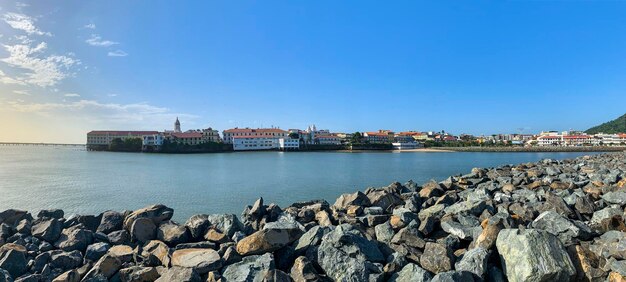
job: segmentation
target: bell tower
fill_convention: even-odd
[[[175,124],[174,132],[179,133],[183,132],[181,130],[181,128],[180,122],[177,116],[174,126]]]

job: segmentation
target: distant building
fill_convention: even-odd
[[[284,138],[288,137],[288,132],[284,130],[276,128],[261,128],[257,129],[245,128],[232,128],[234,129],[223,130],[223,142],[229,144],[233,144],[233,137],[254,137],[259,136],[263,137]]]
[[[341,138],[335,135],[330,134],[327,134],[323,135],[317,135],[315,138],[314,142],[315,144],[324,145],[341,145]]]
[[[394,132],[393,132],[389,130],[380,130],[376,132],[365,132],[363,136],[364,136],[366,140],[370,143],[379,144],[386,144],[393,143],[394,141]]]
[[[396,142],[392,143],[393,149],[396,150],[401,150],[416,149],[422,147],[423,147],[423,145],[415,141],[409,141],[407,142]]]
[[[203,138],[203,134],[199,132],[186,132],[184,133],[172,133],[170,136],[170,140],[177,143],[191,145],[196,145],[206,142]]]
[[[163,134],[161,133],[156,133],[158,134],[143,135],[142,146],[142,151],[156,151],[160,150],[163,144],[164,139],[165,139]]]
[[[294,139],[287,137],[282,137],[278,138],[273,136],[266,136],[260,135],[258,136],[238,136],[232,137],[233,150],[238,151],[265,150],[299,150],[299,139]]]
[[[131,138],[135,138],[143,140],[143,136],[148,135],[154,135],[159,133],[156,131],[90,131],[87,135],[87,142],[86,144],[88,149],[103,149],[109,146],[114,139],[118,138],[123,140]]]

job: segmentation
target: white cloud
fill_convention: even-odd
[[[5,84],[10,84],[25,85],[25,83],[21,81],[8,76],[2,71],[0,69],[0,83]]]
[[[13,90],[13,93],[20,95],[30,96],[31,95],[28,91],[24,90]]]
[[[67,93],[63,95],[66,97],[80,97],[80,95],[76,93]]]
[[[33,48],[29,45],[22,44],[10,45],[2,45],[9,52],[9,57],[0,59],[0,61],[4,62],[11,66],[25,70],[23,76],[11,78],[13,80],[28,84],[36,85],[42,87],[53,86],[70,75],[69,70],[72,66],[80,64],[80,61],[71,57],[59,55],[50,55],[48,56],[40,54],[47,48],[46,42],[41,42]],[[8,81],[1,81],[5,83]]]
[[[102,37],[96,34],[92,34],[90,38],[85,41],[87,43],[92,46],[104,47],[108,47],[114,45],[119,44],[118,42],[107,40],[103,40]]]
[[[91,24],[84,25],[84,28],[91,29],[96,29],[96,25],[93,23],[89,23]]]
[[[17,13],[5,13],[3,16],[3,20],[14,29],[22,30],[23,31],[30,35],[34,34],[39,35],[46,35],[51,36],[51,33],[42,31],[37,28],[34,23],[35,21],[34,19],[26,15]]]
[[[122,50],[115,50],[117,51],[112,51],[108,52],[108,56],[115,57],[124,57],[128,55],[129,54]]]
[[[21,8],[28,7],[31,5],[21,2],[16,2],[16,7]]]
[[[114,97],[118,96],[118,94],[112,93],[111,93],[106,96],[110,97]]]

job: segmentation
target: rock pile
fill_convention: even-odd
[[[259,200],[244,210],[241,219],[234,215],[194,215],[182,225],[171,220],[174,210],[162,205],[155,205],[134,211],[108,211],[98,215],[76,215],[65,218],[63,210],[43,210],[34,217],[25,211],[11,209],[0,213],[0,281],[320,281],[626,281],[626,229],[624,209],[626,205],[626,153],[613,153],[560,161],[551,160],[486,169],[474,168],[469,174],[454,176],[440,182],[430,181],[420,186],[410,181],[340,196],[332,205],[322,200],[295,203],[285,208]]]

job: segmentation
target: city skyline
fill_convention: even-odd
[[[85,133],[91,130],[169,130],[178,115],[185,129],[212,127],[221,130],[237,127],[257,127],[304,128],[311,123],[340,133],[381,129],[430,131],[442,129],[456,134],[535,133],[544,130],[583,130],[623,115],[625,80],[626,23],[621,13],[626,3],[612,2],[520,2],[492,3],[400,2],[382,7],[375,2],[266,3],[240,2],[187,3],[173,6],[145,1],[100,3],[73,1],[54,3],[0,1],[0,118],[4,127],[0,132],[0,142],[85,143]]]

